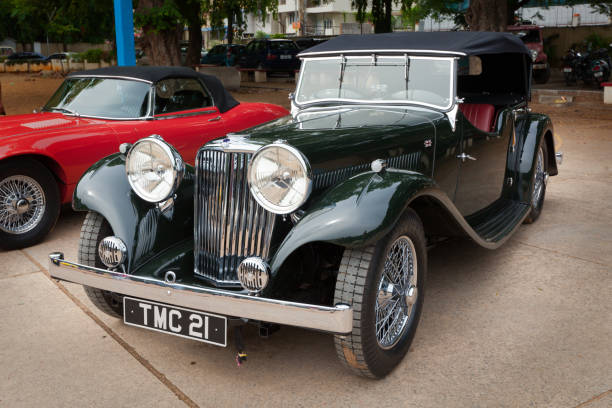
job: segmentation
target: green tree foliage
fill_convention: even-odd
[[[0,5],[0,38],[10,37],[23,44],[30,43],[36,41],[44,42],[48,40],[52,42],[70,43],[80,41],[86,42],[99,43],[114,36],[113,4],[109,1],[85,0],[1,0]]]
[[[247,24],[243,16],[248,13],[253,13],[263,22],[269,14],[276,16],[278,9],[278,0],[203,0],[203,11],[208,14],[210,21],[210,25],[214,28],[224,28],[224,19],[227,19],[228,33],[228,43],[233,43],[234,33],[234,28],[242,29]]]

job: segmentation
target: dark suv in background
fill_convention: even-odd
[[[241,52],[244,50],[245,46],[238,44],[219,44],[210,49],[207,54],[202,57],[201,62],[203,64],[218,65],[227,66],[231,66],[235,65]]]
[[[257,39],[250,42],[241,53],[238,59],[238,65],[242,68],[253,68],[260,69],[272,72],[285,72],[292,73],[300,68],[300,60],[296,57],[300,50],[294,41],[283,39]]]

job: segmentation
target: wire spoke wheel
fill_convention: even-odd
[[[32,230],[38,225],[43,218],[45,212],[46,200],[44,191],[40,184],[32,178],[24,175],[14,175],[6,178],[0,181],[0,230],[10,234],[22,234]]]
[[[382,378],[396,367],[408,351],[416,332],[424,300],[427,265],[426,240],[422,223],[418,215],[411,209],[407,209],[390,232],[373,245],[360,248],[345,248],[339,268],[334,297],[334,304],[345,304],[353,306],[353,327],[350,334],[335,335],[335,344],[338,357],[345,366],[357,374],[373,378]]]
[[[417,295],[417,283],[418,271],[414,245],[408,236],[401,236],[395,240],[386,256],[383,272],[378,284],[378,290],[375,307],[376,323],[376,338],[380,347],[384,349],[392,348],[402,337],[407,326]]]
[[[539,147],[537,157],[536,167],[535,171],[534,188],[532,196],[532,204],[535,208],[539,204],[543,191],[545,180],[546,175],[546,171],[544,163],[544,155],[542,147]]]

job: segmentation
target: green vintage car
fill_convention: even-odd
[[[560,155],[555,153],[552,123],[547,116],[529,111],[531,61],[528,49],[511,34],[474,32],[343,35],[301,53],[302,70],[292,101],[292,115],[208,143],[199,150],[195,167],[187,166],[173,147],[156,135],[117,148],[119,152],[98,162],[81,179],[74,195],[73,208],[88,212],[82,228],[78,263],[68,262],[59,251],[50,255],[50,273],[54,278],[82,284],[94,305],[128,324],[226,346],[229,326],[233,325],[238,350],[242,352],[240,324],[258,324],[264,336],[284,324],[333,333],[338,356],[351,371],[370,377],[384,377],[403,359],[415,334],[424,301],[428,247],[444,237],[465,237],[491,250],[503,244],[524,223],[535,222],[542,210],[548,177],[556,174]]]

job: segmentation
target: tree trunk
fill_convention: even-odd
[[[233,29],[234,21],[234,14],[233,10],[232,10],[227,13],[228,26],[227,31],[227,40],[228,44],[232,44],[233,42],[234,33]]]
[[[150,57],[151,65],[177,66],[181,65],[179,41],[182,30],[182,24],[175,24],[172,28],[161,30],[151,25],[146,25],[142,27],[143,33],[142,43],[145,54]],[[163,6],[163,0],[139,0],[136,12],[146,14],[151,9]]]
[[[391,22],[392,18],[392,0],[374,0],[372,3],[372,13],[375,33],[384,33],[392,31],[392,26]]]
[[[200,20],[194,21],[189,23],[189,39],[190,41],[186,57],[185,65],[193,67],[200,64],[201,59],[202,39],[202,34]]]
[[[508,9],[507,0],[471,0],[470,5],[466,11],[465,15],[465,19],[471,31],[506,31],[508,16]]]
[[[301,36],[305,36],[306,34],[306,21],[305,8],[305,4],[306,0],[296,0],[298,4],[298,20],[300,25],[299,30],[299,35]]]
[[[201,1],[184,0],[182,1],[176,1],[177,6],[182,16],[186,19],[188,24],[189,40],[190,40],[185,60],[185,65],[193,67],[200,64],[201,59],[202,39],[202,33],[201,29],[202,21]]]

